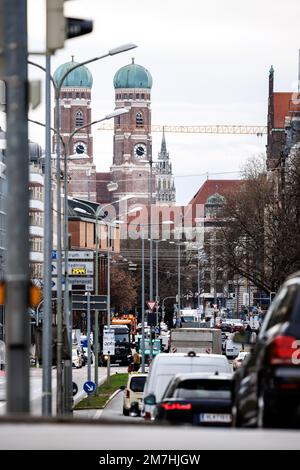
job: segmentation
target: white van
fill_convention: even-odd
[[[173,376],[179,373],[204,372],[213,373],[217,371],[221,373],[233,373],[226,356],[219,354],[196,354],[192,351],[188,353],[171,353],[167,354],[163,353],[157,355],[153,361],[144,388],[142,414],[145,419],[153,419],[153,413],[155,406],[161,399],[169,383]],[[152,403],[146,404],[145,399]]]
[[[242,349],[242,348],[241,344],[235,343],[231,340],[233,339],[228,338],[226,341],[225,349],[225,353],[226,357],[232,359],[236,358]]]

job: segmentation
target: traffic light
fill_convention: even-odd
[[[47,0],[46,25],[46,46],[47,52],[53,54],[56,50],[64,47],[64,40],[90,33],[93,29],[93,21],[76,18],[65,18],[64,13],[64,4],[65,0]]]

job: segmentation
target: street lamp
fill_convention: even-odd
[[[180,265],[181,259],[181,252],[180,247],[183,245],[185,245],[189,242],[177,242],[171,241],[168,243],[173,244],[178,246],[178,294],[178,307],[177,316],[177,320],[178,322],[180,318],[181,302],[181,263]]]
[[[56,111],[55,124],[57,135],[60,135],[60,111],[59,102],[61,89],[66,78],[71,72],[80,67],[99,60],[106,57],[111,56],[128,51],[137,47],[134,43],[128,43],[109,50],[107,54],[90,59],[75,65],[69,71],[68,69],[57,84],[50,72],[50,58],[47,54],[46,64],[46,68],[32,61],[27,61],[28,63],[41,69],[46,73],[46,123],[47,127],[46,132],[45,187],[45,213],[48,217],[47,223],[45,223],[45,235],[44,264],[47,268],[44,286],[44,294],[45,302],[44,306],[47,330],[43,336],[44,365],[43,370],[43,399],[42,406],[43,414],[47,415],[51,415],[51,397],[52,393],[51,380],[51,370],[52,366],[51,355],[51,340],[52,328],[51,321],[52,317],[51,304],[52,287],[51,262],[52,241],[51,230],[51,154],[50,131],[50,113],[51,105],[50,80],[55,90],[55,107]],[[56,138],[56,154],[57,158],[56,165],[57,193],[57,301],[56,305],[57,319],[57,413],[59,415],[63,413],[62,394],[62,257],[61,234],[61,204],[60,163],[60,139]]]
[[[135,196],[128,195],[109,204],[103,206],[99,205],[95,211],[93,207],[82,201],[80,201],[80,204],[84,205],[91,211],[95,218],[96,227],[95,254],[95,295],[99,295],[98,262],[99,235],[98,232],[98,221],[100,216],[104,217],[104,209],[110,206],[129,199]],[[99,353],[98,355],[99,347],[99,312],[97,309],[95,312],[95,332],[94,345],[95,367],[95,377],[96,391],[98,384],[98,375]],[[107,252],[107,319],[110,320],[110,233],[108,233]],[[108,222],[102,219],[102,223],[106,224],[109,232],[110,224],[118,222],[119,223],[123,223],[123,221],[116,220]],[[125,215],[134,211],[142,209],[138,207],[130,210],[120,215]],[[80,212],[85,210],[81,209]],[[80,211],[78,207],[77,211]]]
[[[154,240],[154,242],[156,245],[156,294],[155,298],[156,302],[156,325],[158,325],[158,246],[160,242],[162,242],[166,241],[166,239],[163,239],[159,240]]]
[[[145,373],[145,247],[144,243],[145,239],[144,236],[144,232],[142,232],[141,240],[142,240],[141,246],[142,270],[142,290],[141,294],[142,300],[142,336],[141,341],[142,361],[142,372]],[[170,220],[162,221],[162,225],[170,225],[175,223]],[[136,224],[136,226],[144,228],[144,227],[148,227],[149,224]],[[150,353],[152,353],[152,346],[150,349]],[[152,345],[152,341],[150,341],[150,345]],[[151,224],[154,225],[161,225],[159,224]],[[150,232],[152,227],[150,225]],[[137,207],[136,210],[140,210]],[[150,253],[151,255],[151,250]]]
[[[64,305],[64,316],[67,327],[67,331],[69,340],[70,355],[71,354],[72,334],[72,317],[69,306],[69,290],[68,267],[68,173],[67,169],[68,163],[68,155],[72,138],[83,129],[91,126],[97,123],[114,118],[115,117],[129,112],[129,110],[124,108],[120,108],[108,114],[103,118],[91,122],[74,129],[70,135],[67,142],[64,146],[64,220],[64,228],[63,232],[64,238],[64,256],[65,262],[64,266],[65,270],[64,274],[65,278]],[[71,409],[72,397],[72,367],[70,362],[69,366],[69,370],[66,374],[68,377],[68,383],[67,387],[69,400],[68,401],[68,409]],[[97,363],[95,355],[95,370],[98,374],[98,354],[97,356]],[[97,310],[96,316],[98,320],[98,312]],[[96,376],[97,381],[96,384],[98,384],[98,376]],[[97,291],[95,295],[99,295]],[[96,344],[96,350],[98,345]],[[97,262],[98,264],[98,257]],[[97,335],[98,337],[98,330]]]

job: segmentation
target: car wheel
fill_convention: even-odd
[[[123,409],[123,415],[125,416],[129,416],[129,410],[127,410],[124,406]]]

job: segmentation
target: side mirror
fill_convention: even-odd
[[[123,389],[124,391],[126,387],[123,385],[122,385],[118,388],[123,391]]]
[[[144,404],[149,405],[155,405],[156,403],[156,398],[154,394],[151,394],[147,395],[144,399]]]

